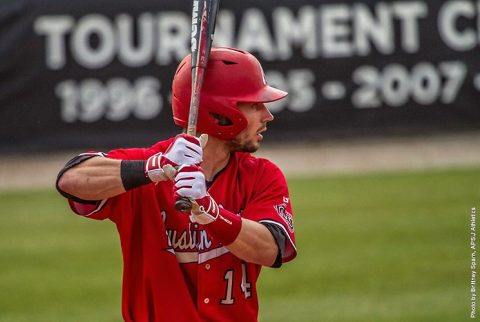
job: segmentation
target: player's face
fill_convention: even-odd
[[[271,113],[263,103],[239,103],[238,107],[248,122],[247,128],[237,135],[237,137],[232,141],[235,150],[239,151],[250,152],[252,153],[258,150],[260,143],[263,139],[263,134],[267,129],[267,123],[275,119]]]

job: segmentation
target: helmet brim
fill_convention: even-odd
[[[250,96],[246,96],[242,97],[241,101],[247,103],[267,103],[277,101],[284,98],[288,95],[288,93],[284,91],[267,85],[267,86],[263,87],[260,91]]]

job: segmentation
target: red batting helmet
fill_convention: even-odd
[[[212,48],[201,92],[197,128],[199,132],[208,134],[224,140],[231,140],[247,126],[247,121],[236,105],[240,102],[255,103],[273,102],[285,97],[287,93],[269,86],[266,82],[264,73],[258,60],[248,52],[231,48]],[[189,55],[180,62],[174,77],[173,84],[172,106],[174,121],[176,125],[186,128],[188,123],[191,89],[191,56]],[[222,125],[215,119],[214,114],[225,117],[232,122],[227,125]]]

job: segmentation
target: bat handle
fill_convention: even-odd
[[[192,203],[190,199],[186,197],[182,197],[178,199],[177,199],[175,203],[175,208],[177,211],[187,213],[185,212],[190,212],[192,208]]]

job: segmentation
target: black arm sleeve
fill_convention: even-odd
[[[87,154],[82,154],[75,157],[68,161],[65,165],[60,171],[57,176],[56,183],[56,188],[59,193],[66,198],[83,204],[97,204],[98,200],[84,200],[72,195],[65,192],[60,189],[58,184],[61,177],[65,172],[77,165],[93,157],[104,155],[100,153],[85,153]]]
[[[274,238],[278,248],[278,252],[275,261],[271,267],[274,268],[278,268],[282,266],[282,254],[283,254],[285,250],[285,246],[286,238],[282,230],[276,225],[270,223],[262,222],[260,223],[265,226],[270,232]]]

